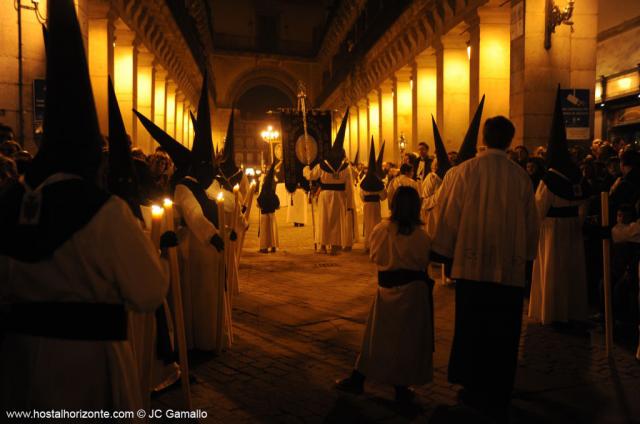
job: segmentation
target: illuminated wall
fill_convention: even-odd
[[[148,52],[142,51],[138,53],[137,62],[137,77],[136,104],[136,109],[141,113],[147,117],[153,117],[153,70],[152,66],[153,56]],[[135,144],[148,153],[154,151],[155,147],[150,135],[136,118],[135,123],[137,127],[135,135],[136,135]]]
[[[166,126],[166,110],[165,112],[166,104],[166,72],[161,68],[156,68],[154,75],[154,82],[153,86],[155,91],[154,96],[154,115],[153,119],[155,124],[164,129]]]
[[[415,150],[415,146],[412,146],[411,140],[413,135],[412,110],[413,109],[412,96],[413,82],[411,72],[411,67],[406,66],[396,73],[397,83],[397,126],[398,138],[402,133],[406,140],[407,145],[406,150],[411,151]]]
[[[443,96],[437,100],[442,103],[441,131],[444,143],[448,150],[458,150],[466,132],[469,120],[469,60],[465,44],[457,40],[450,40],[443,40],[444,47],[441,51],[442,57],[442,75],[441,79]]]
[[[359,121],[358,119],[359,131],[359,138],[358,145],[354,153],[359,149],[361,153],[367,151],[368,140],[369,132],[368,111],[367,100],[359,101],[358,107]]]
[[[433,52],[425,52],[416,58],[417,64],[417,121],[418,141],[425,141],[430,145],[432,155],[434,151],[431,115],[436,116],[437,112],[436,107],[437,97],[436,93],[437,87],[436,60]]]
[[[106,135],[108,132],[108,89],[107,80],[110,73],[110,65],[113,61],[113,32],[110,26],[108,17],[102,18],[93,18],[89,19],[88,26],[89,35],[88,40],[88,55],[89,69],[91,81],[101,133]]]
[[[131,136],[133,136],[133,127],[132,110],[134,106],[134,76],[133,41],[135,34],[128,30],[124,24],[121,23],[116,26],[114,56],[114,85],[126,131]]]
[[[369,142],[372,135],[376,143],[379,143],[380,137],[380,110],[378,90],[374,90],[368,94],[369,106],[368,112],[369,114],[369,131],[370,135],[366,146],[368,151]],[[363,156],[361,151],[361,160],[365,161],[365,156]]]
[[[184,107],[184,95],[182,94],[176,96],[175,122],[175,130],[176,140],[184,144],[183,139]]]
[[[381,115],[382,123],[382,141],[386,141],[385,148],[385,161],[389,161],[394,160],[394,146],[396,142],[395,137],[395,127],[394,104],[393,81],[387,79],[381,86],[381,107],[382,111]]]
[[[351,107],[349,116],[350,136],[350,151],[347,152],[352,156],[354,156],[357,150],[360,136],[359,123],[359,112],[357,107]]]
[[[170,135],[175,138],[175,129],[176,97],[176,84],[172,81],[167,81],[166,96],[166,132]]]

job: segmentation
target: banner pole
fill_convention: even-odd
[[[306,99],[306,93],[304,84],[300,81],[298,83],[298,109],[302,111],[303,119],[304,138],[305,142],[306,165],[311,169],[311,161],[309,145],[307,120]],[[313,235],[314,251],[317,251],[316,231],[315,224],[315,217],[311,187],[312,183],[310,179],[310,188],[308,196],[311,204],[312,225]]]

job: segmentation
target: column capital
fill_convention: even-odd
[[[436,55],[435,57],[436,52],[434,48],[428,48],[423,52],[415,57],[415,61],[418,67],[418,68],[431,67],[436,67]]]
[[[137,59],[138,66],[142,66],[149,67],[153,65],[154,59],[156,57],[145,48],[143,47],[138,50],[138,54]]]
[[[406,66],[396,71],[395,76],[397,80],[397,82],[407,82],[411,79],[412,73],[412,67],[410,66]]]
[[[129,46],[127,47],[135,47],[134,40],[135,42],[135,33],[134,33],[128,29],[120,28],[116,25],[114,33],[115,45],[117,47]]]

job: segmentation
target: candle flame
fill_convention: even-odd
[[[224,199],[224,195],[222,191],[218,193],[217,198],[218,201],[223,201]]]
[[[257,186],[256,185],[256,180],[254,179],[252,179],[250,185],[253,187]]]
[[[172,200],[168,198],[165,198],[163,201],[163,206],[166,208],[171,207],[173,204]]]
[[[239,184],[236,184],[233,188],[233,190],[234,192],[239,191],[240,187]]]
[[[164,210],[161,206],[157,205],[152,205],[151,210],[152,214],[152,218],[153,217],[157,218],[162,216],[164,212]]]

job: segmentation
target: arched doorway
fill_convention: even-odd
[[[242,161],[246,167],[255,167],[268,166],[271,162],[271,147],[261,137],[261,132],[270,125],[276,130],[280,131],[279,115],[268,113],[279,108],[289,108],[294,106],[290,95],[276,86],[267,84],[259,84],[251,87],[244,91],[234,102],[237,111],[235,127],[235,135],[237,142],[237,153],[242,153]],[[279,156],[277,146],[273,146],[275,155]]]

